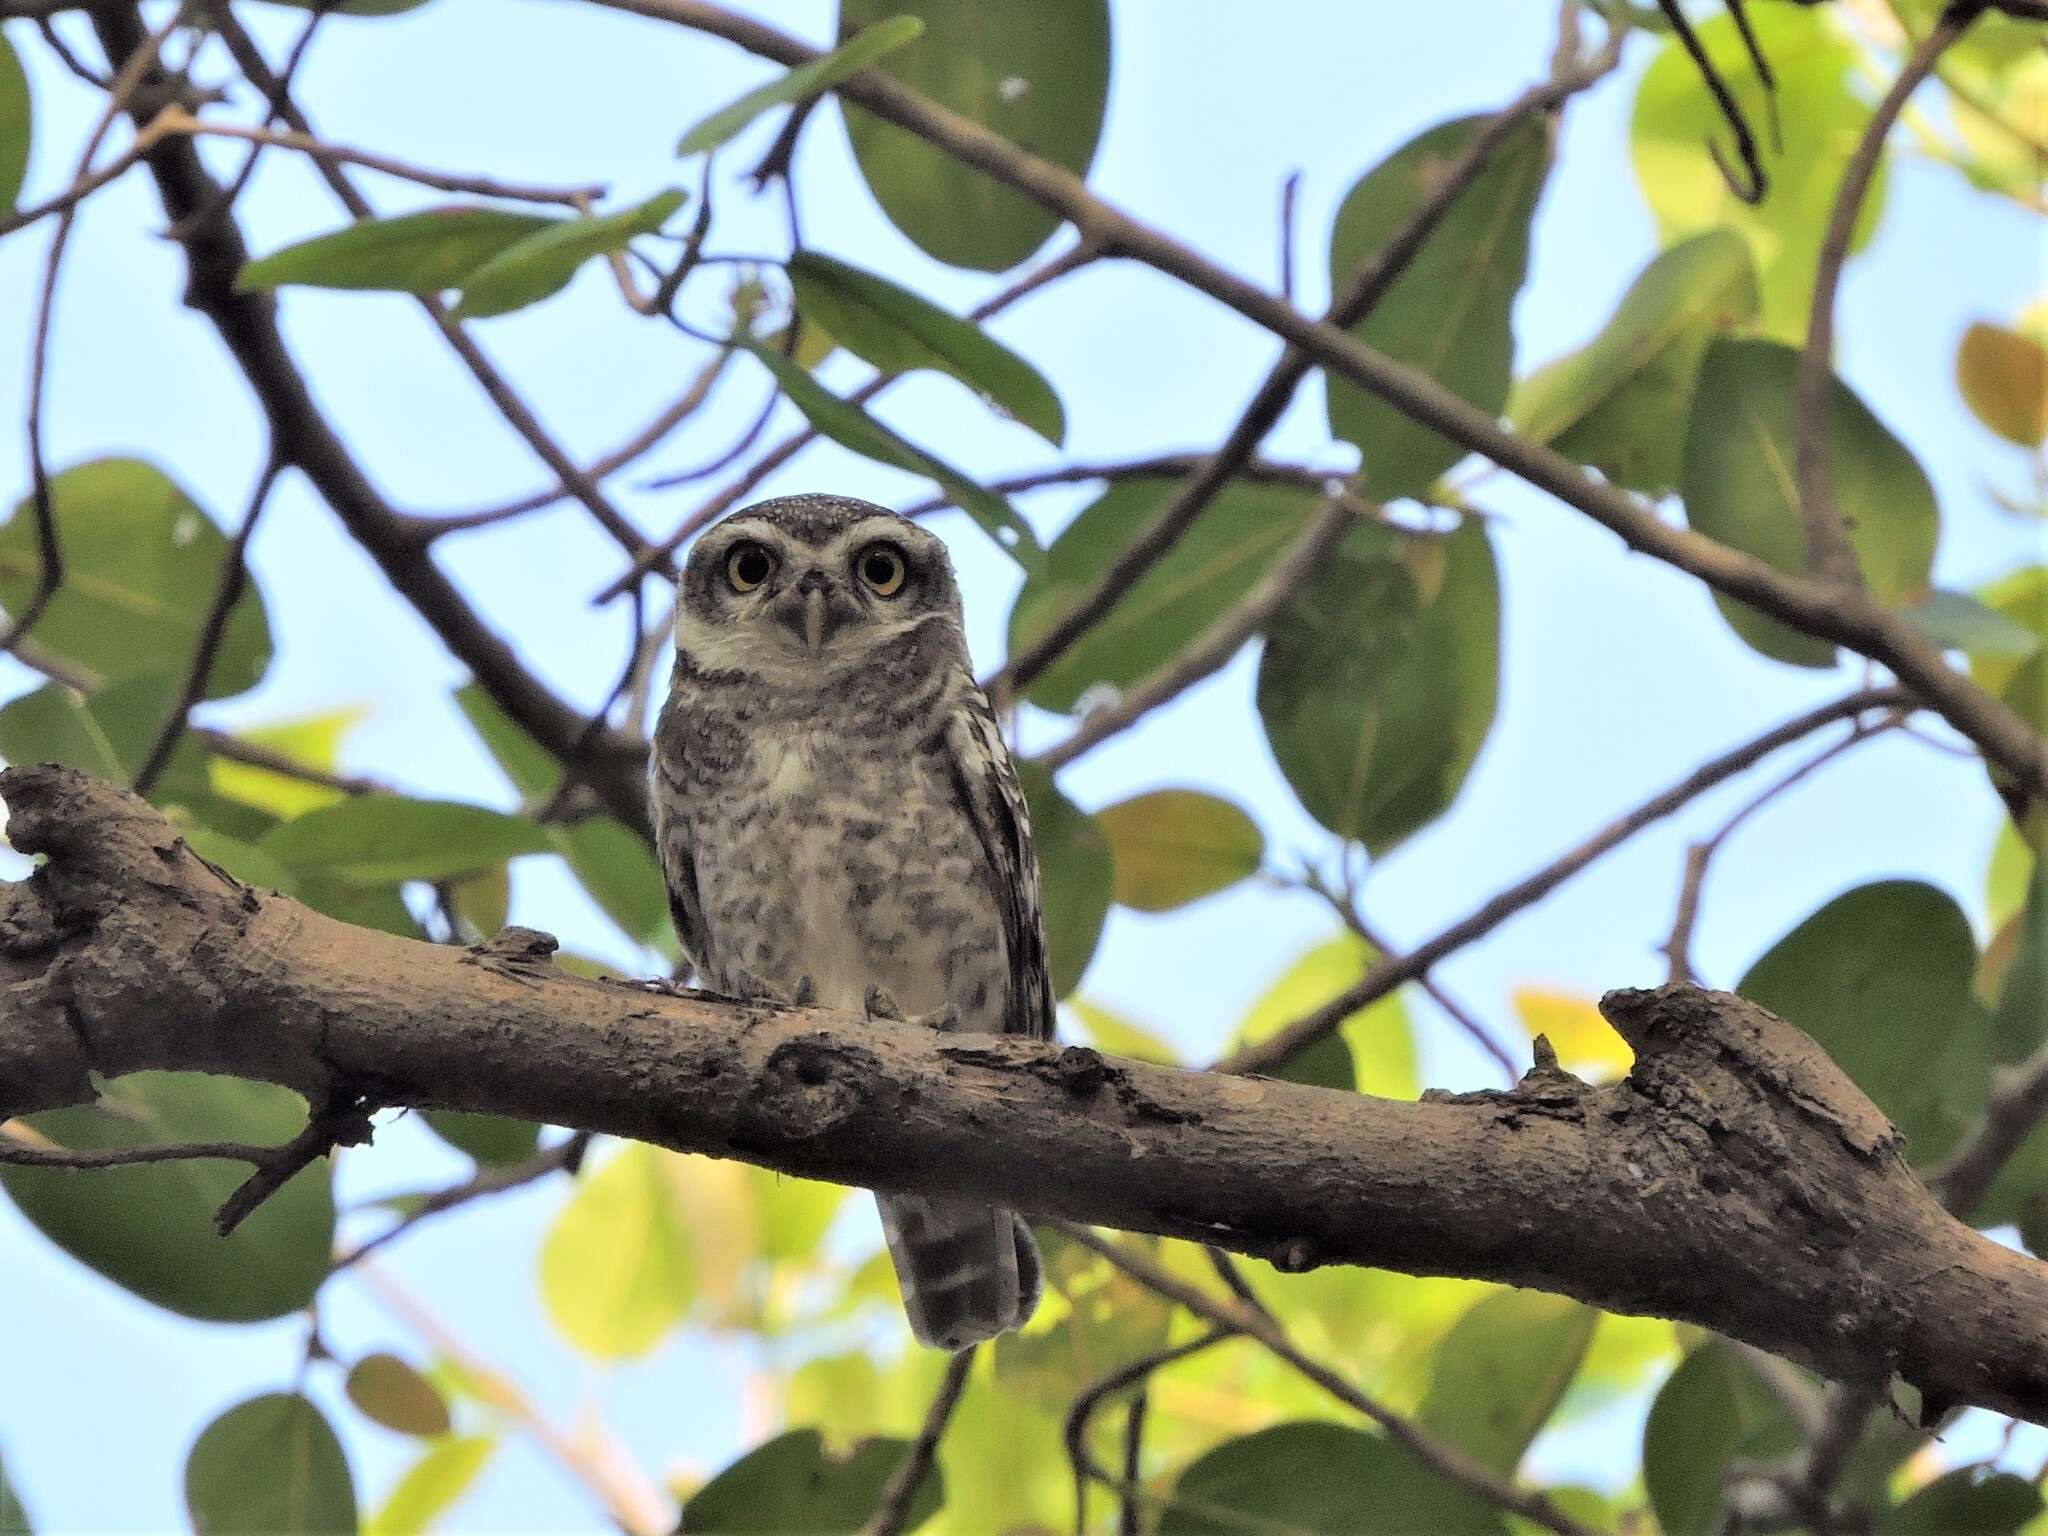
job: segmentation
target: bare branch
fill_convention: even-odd
[[[1319,1009],[1215,1064],[1219,1070],[1242,1073],[1271,1071],[1337,1029],[1353,1013],[1424,974],[1449,955],[1484,936],[1502,922],[1530,906],[1620,844],[1783,747],[1827,725],[1874,709],[1910,707],[1910,698],[1898,689],[1866,689],[1812,710],[1701,766],[1684,780],[1621,817],[1538,872],[1497,894],[1474,912],[1397,959],[1386,955],[1360,982]]]
[[[860,1536],[900,1536],[906,1527],[917,1492],[932,1470],[938,1447],[961,1396],[979,1351],[974,1347],[951,1355],[920,1432],[892,1473],[884,1487],[876,1512],[864,1527]]]
[[[1109,1397],[1151,1377],[1162,1368],[1242,1334],[1234,1327],[1218,1326],[1190,1340],[1143,1355],[1096,1380],[1075,1398],[1063,1424],[1063,1439],[1075,1479],[1075,1536],[1085,1536],[1089,1484],[1096,1481],[1118,1492],[1127,1512],[1137,1507],[1137,1473],[1128,1458],[1121,1483],[1091,1457],[1087,1447],[1087,1435],[1094,1415]]]
[[[223,557],[216,593],[204,619],[181,689],[131,782],[136,792],[147,797],[169,762],[187,727],[192,707],[205,696],[227,623],[247,584],[246,550],[284,464],[273,452],[264,466],[238,529]]]
[[[1981,0],[1963,0],[1946,8],[1876,107],[1845,170],[1825,232],[1816,271],[1807,338],[1800,357],[1796,385],[1796,473],[1800,510],[1805,533],[1807,569],[1817,580],[1847,588],[1861,587],[1864,577],[1844,518],[1834,500],[1829,449],[1829,429],[1835,299],[1856,223],[1890,131],[1909,98],[1936,68],[1944,51],[1962,36],[1983,8]]]
[[[1184,1282],[1126,1244],[1104,1239],[1084,1228],[1068,1224],[1061,1228],[1071,1239],[1102,1255],[1130,1277],[1216,1326],[1249,1336],[1333,1397],[1372,1421],[1394,1442],[1439,1476],[1493,1505],[1516,1514],[1562,1536],[1595,1536],[1594,1532],[1562,1511],[1546,1495],[1517,1489],[1462,1451],[1360,1390],[1296,1346],[1270,1314],[1210,1294]]]
[[[1177,491],[1171,501],[1120,552],[1095,587],[1069,607],[1045,633],[1004,665],[987,686],[995,700],[1028,686],[1116,605],[1177,543],[1258,448],[1291,403],[1301,382],[1315,366],[1315,358],[1291,344],[1262,384],[1225,441]],[[1355,274],[1331,305],[1323,325],[1329,328],[1351,328],[1371,314],[1508,137],[1532,114],[1549,111],[1606,75],[1620,60],[1620,32],[1614,32],[1600,55],[1583,66],[1575,60],[1543,84],[1533,87],[1488,120],[1442,174],[1428,198],[1378,252]]]
[[[1309,518],[1304,530],[1246,595],[1218,616],[1176,655],[1132,686],[1114,702],[1089,712],[1066,738],[1038,755],[1035,761],[1050,772],[1065,766],[1092,748],[1123,731],[1222,668],[1282,606],[1296,596],[1311,573],[1359,521],[1376,519],[1378,509],[1361,504],[1347,491],[1328,496]]]

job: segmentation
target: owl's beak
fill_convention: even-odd
[[[773,606],[773,616],[802,642],[809,653],[815,656],[855,613],[833,580],[821,570],[807,572],[777,596]]]

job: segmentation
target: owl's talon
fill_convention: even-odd
[[[816,987],[811,976],[806,974],[799,978],[791,999],[791,1006],[802,1008],[814,1007],[817,1003]]]
[[[904,1022],[905,1016],[889,992],[879,985],[872,984],[867,987],[864,998],[864,1010],[868,1019],[878,1021]]]

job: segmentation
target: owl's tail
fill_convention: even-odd
[[[1027,1226],[1013,1212],[964,1200],[890,1195],[877,1197],[882,1224],[912,1331],[922,1345],[952,1351],[964,1349],[1021,1325],[1036,1309],[1041,1287],[1041,1267],[1037,1246]]]

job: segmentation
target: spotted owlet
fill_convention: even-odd
[[[805,494],[762,502],[722,522],[697,541],[680,580],[673,681],[656,730],[652,792],[659,847],[679,940],[703,983],[729,995],[803,1001],[885,1017],[920,1016],[945,1028],[1050,1038],[1053,1028],[1037,868],[1023,794],[992,712],[969,668],[957,585],[943,544],[916,524],[859,499]],[[878,1208],[912,1330],[923,1344],[956,1351],[1020,1325],[1037,1305],[1041,1266],[1029,1229],[1012,1212],[954,1198],[881,1194]]]

